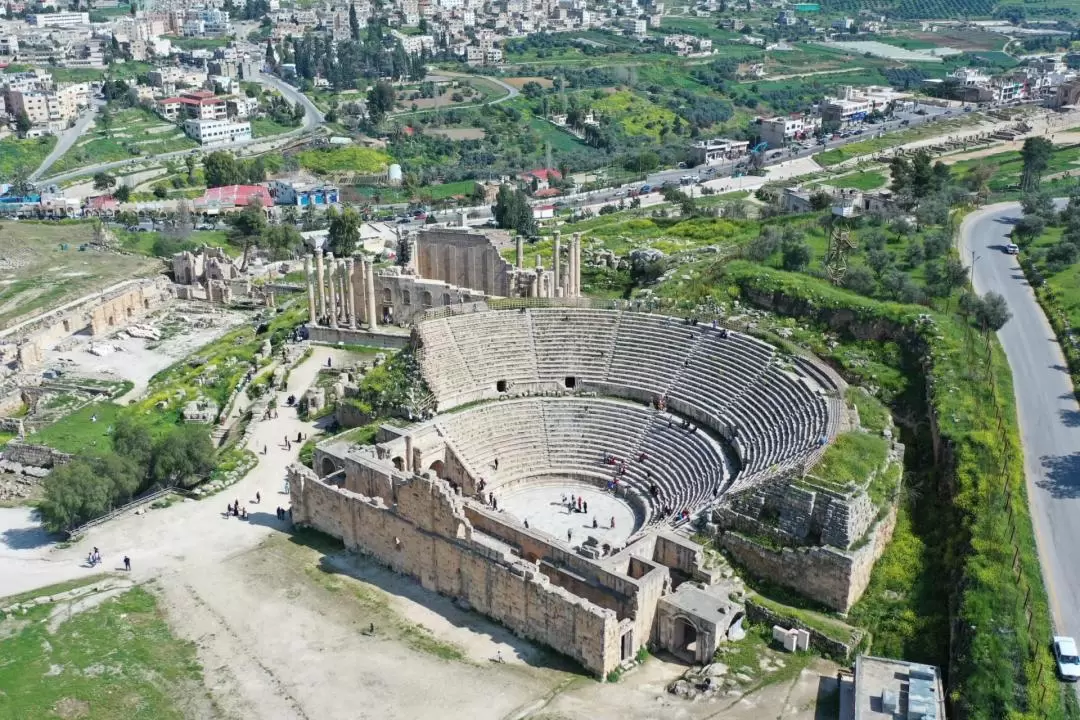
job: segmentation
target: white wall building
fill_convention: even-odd
[[[250,141],[252,137],[251,123],[245,121],[239,122],[226,119],[216,120],[187,120],[184,125],[185,133],[205,147],[222,145]]]

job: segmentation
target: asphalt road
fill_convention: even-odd
[[[961,254],[969,265],[975,253],[973,281],[977,293],[995,291],[1004,296],[1014,317],[997,333],[1011,365],[1024,453],[1028,493],[1041,563],[1057,634],[1080,636],[1080,561],[1075,553],[1080,549],[1080,411],[1059,344],[1015,258],[1002,252],[1013,223],[1022,215],[1018,203],[1002,203],[967,216],[961,228]]]
[[[99,111],[106,104],[101,100],[95,99],[91,101],[91,106],[80,115],[73,126],[64,131],[59,137],[56,145],[35,171],[27,178],[33,183],[68,151],[86,131]]]
[[[268,149],[298,136],[312,132],[322,125],[325,118],[311,100],[297,89],[271,75],[260,73],[256,78],[256,82],[276,89],[293,103],[300,102],[306,111],[302,126],[282,134],[267,138],[256,138],[247,142],[239,142],[217,147],[212,149],[227,149],[236,152],[242,148],[253,149],[264,146]],[[119,161],[95,164],[45,178],[46,182],[57,183],[78,177],[87,176],[106,171],[130,167],[144,162],[149,159],[157,162],[173,158],[178,158],[202,150],[190,149],[155,155],[152,159],[143,157]],[[48,157],[34,175],[40,177],[59,155],[50,162]],[[68,138],[66,133],[61,142]],[[74,142],[75,134],[69,144]]]

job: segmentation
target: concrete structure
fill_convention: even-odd
[[[693,165],[714,164],[729,160],[734,160],[743,157],[747,154],[749,145],[748,141],[741,141],[718,138],[695,142],[691,147],[689,155],[690,161]]]
[[[31,14],[27,15],[27,21],[31,26],[62,28],[85,26],[90,26],[89,12],[56,12],[54,13]]]
[[[248,141],[252,140],[252,131],[250,122],[244,121],[238,122],[227,119],[198,119],[185,121],[184,130],[187,135],[205,147],[210,147]]]
[[[854,677],[841,678],[841,720],[891,720],[898,717],[910,720],[945,720],[945,700],[940,673],[937,667],[903,661],[863,655],[856,658]]]

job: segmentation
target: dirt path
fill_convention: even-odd
[[[766,716],[795,720],[811,720],[817,679],[776,684],[749,699],[725,698],[715,702],[693,703],[673,698],[665,689],[686,668],[655,658],[616,685],[597,683],[568,668],[566,659],[521,639],[499,625],[469,611],[360,556],[340,551],[309,534],[292,535],[274,511],[289,500],[282,493],[285,467],[296,458],[301,444],[284,445],[284,436],[316,431],[284,405],[284,398],[310,387],[329,357],[339,366],[347,353],[322,346],[290,373],[287,390],[278,392],[279,417],[256,423],[251,442],[260,462],[242,481],[214,497],[117,519],[94,529],[72,547],[58,548],[37,528],[25,509],[0,510],[0,597],[91,573],[83,562],[89,547],[101,548],[105,570],[116,569],[122,555],[131,556],[134,570],[123,578],[144,584],[158,595],[174,633],[195,643],[207,688],[224,717],[312,720],[425,720],[480,720],[539,716],[562,720],[649,720],[658,716],[689,720],[712,716],[726,708],[722,717],[756,720]],[[248,506],[248,522],[224,517],[225,505],[235,498]],[[263,503],[252,502],[257,490]]]

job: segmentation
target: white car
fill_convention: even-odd
[[[1013,243],[1009,243],[1005,245],[1005,253],[1011,255],[1019,255],[1019,246]]]
[[[1071,637],[1055,636],[1053,640],[1053,649],[1057,665],[1058,676],[1063,680],[1075,683],[1080,678],[1080,661],[1075,640]]]

